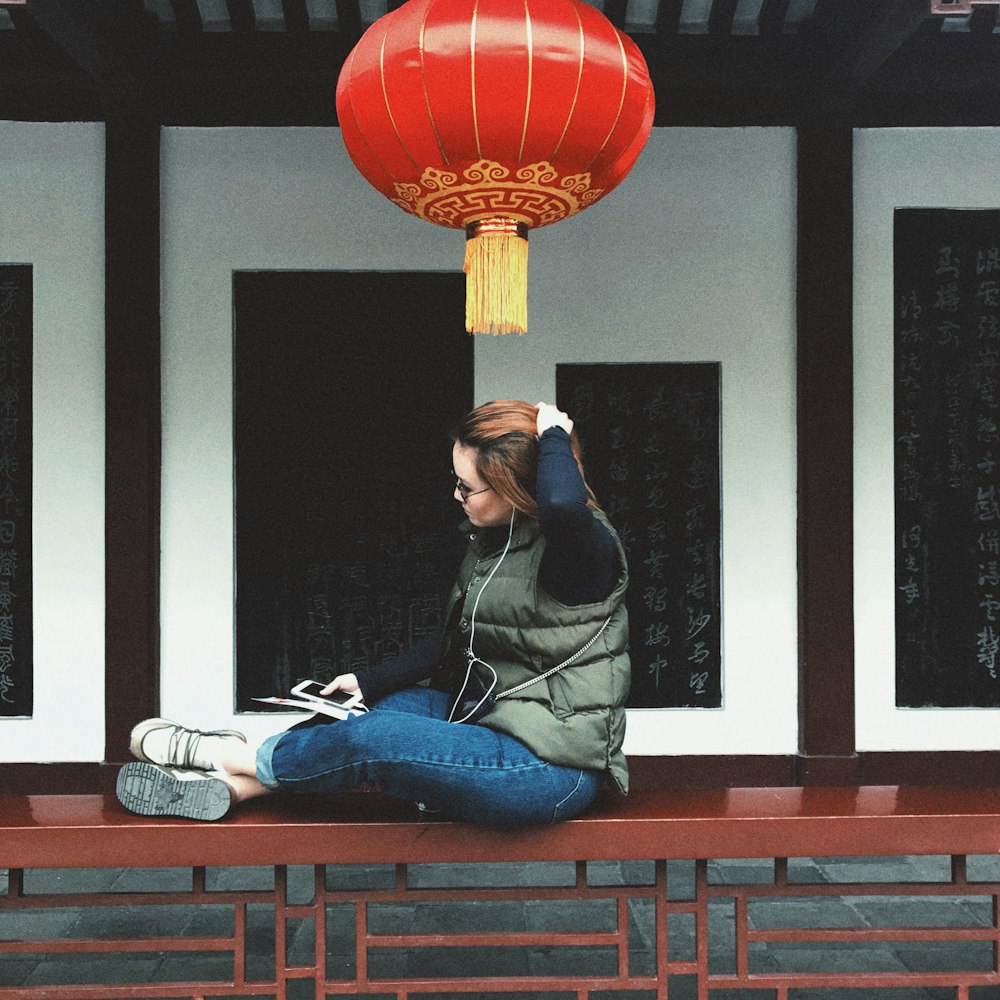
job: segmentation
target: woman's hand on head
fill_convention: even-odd
[[[360,685],[356,676],[353,672],[337,676],[321,691],[321,695],[328,695],[338,691],[342,691],[349,694],[356,692],[360,690]]]
[[[569,435],[572,431],[574,424],[565,412],[558,409],[555,405],[539,401],[537,405],[537,418],[536,422],[537,432],[539,437],[547,430],[553,427],[560,427]]]

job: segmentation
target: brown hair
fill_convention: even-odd
[[[537,407],[520,400],[501,400],[486,403],[467,414],[460,423],[454,435],[455,440],[464,446],[476,449],[476,468],[480,476],[505,501],[524,514],[537,518],[538,508],[535,498],[538,449],[537,428]],[[579,441],[575,428],[571,434],[571,446],[586,487],[589,507],[601,509],[585,478]]]

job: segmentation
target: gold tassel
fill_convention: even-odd
[[[467,276],[466,297],[466,328],[469,333],[505,334],[515,332],[523,335],[527,329],[527,292],[528,230],[526,225],[505,217],[496,217],[477,221],[467,226],[464,270]]]

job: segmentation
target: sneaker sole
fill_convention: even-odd
[[[199,820],[212,821],[225,817],[232,805],[231,789],[225,781],[204,774],[194,778],[180,778],[169,770],[154,764],[133,762],[123,765],[119,772],[116,784],[117,798],[126,809],[143,816],[171,816]]]

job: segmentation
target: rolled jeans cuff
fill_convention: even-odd
[[[262,784],[271,789],[279,789],[279,783],[275,777],[272,764],[272,758],[275,747],[286,734],[285,732],[280,732],[265,739],[258,749],[256,756],[256,777]]]

